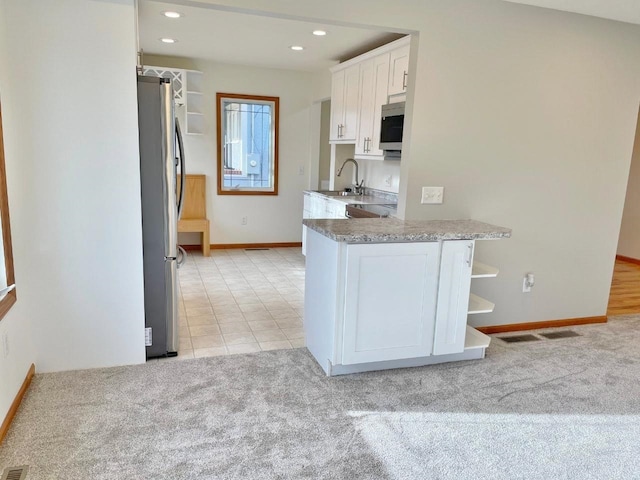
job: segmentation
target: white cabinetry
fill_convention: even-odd
[[[346,203],[332,199],[322,194],[305,192],[304,195],[303,218],[319,219],[346,218]],[[302,254],[306,256],[307,227],[303,225],[302,232]]]
[[[174,100],[176,107],[177,114],[185,113],[183,123],[184,129],[184,133],[191,134],[200,134],[204,133],[204,102],[202,97],[203,77],[202,72],[193,70],[175,69],[165,67],[149,66],[145,66],[143,71],[144,75],[161,77],[171,79],[174,93]]]
[[[356,138],[358,101],[358,91],[360,66],[357,64],[335,72],[332,77],[331,110],[330,141],[349,143],[354,143]]]
[[[405,93],[407,87],[410,46],[408,44],[390,52],[389,80],[388,95],[395,95]]]
[[[382,105],[389,103],[389,97],[396,95],[395,101],[402,100],[397,96],[405,93],[408,73],[410,42],[410,37],[407,36],[354,58],[332,68],[331,114],[329,139],[332,144],[355,144],[355,159],[384,160],[384,154],[379,145],[381,114]]]
[[[383,158],[383,152],[379,147],[381,120],[381,111],[382,105],[387,103],[387,92],[389,77],[389,52],[373,58],[362,63],[360,67],[359,99],[357,139],[355,147],[356,158],[363,157],[363,158],[376,157]]]
[[[443,242],[440,266],[438,305],[435,321],[434,343],[433,354],[438,355],[464,352],[473,257],[474,241],[468,241],[447,241]]]
[[[432,350],[433,322],[437,294],[439,242],[425,243],[347,245],[346,280],[342,358],[342,365],[429,356]]]
[[[309,228],[306,235],[307,248],[304,325],[306,346],[328,375],[333,375],[483,358],[491,338],[467,326],[467,307],[470,301],[470,286],[473,273],[481,269],[472,269],[475,240],[452,240],[428,242],[350,244],[335,241]],[[483,276],[492,274],[482,269]]]
[[[329,218],[345,218],[346,204],[341,201],[332,199],[322,194],[308,193],[304,193],[304,200],[303,217],[306,218],[320,219]]]

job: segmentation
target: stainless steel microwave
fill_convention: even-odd
[[[386,104],[382,106],[381,118],[380,141],[380,149],[389,152],[400,152],[402,148],[403,129],[405,110],[405,102]]]

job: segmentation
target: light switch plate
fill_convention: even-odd
[[[422,187],[422,191],[421,204],[442,204],[443,202],[444,187]]]

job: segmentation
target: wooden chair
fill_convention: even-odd
[[[181,217],[178,223],[178,232],[183,233],[201,233],[202,250],[203,256],[210,256],[210,223],[206,216],[206,175],[196,175],[186,174],[184,205]],[[180,181],[178,181],[178,196],[180,192]]]

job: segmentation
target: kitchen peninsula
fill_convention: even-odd
[[[327,374],[334,375],[483,358],[490,338],[467,325],[467,314],[489,312],[494,308],[492,303],[470,293],[472,278],[497,276],[496,268],[473,262],[475,240],[510,238],[510,229],[471,220],[405,221],[393,218],[382,219],[304,219],[303,224],[307,227],[306,250],[306,273],[304,327],[307,347]]]

